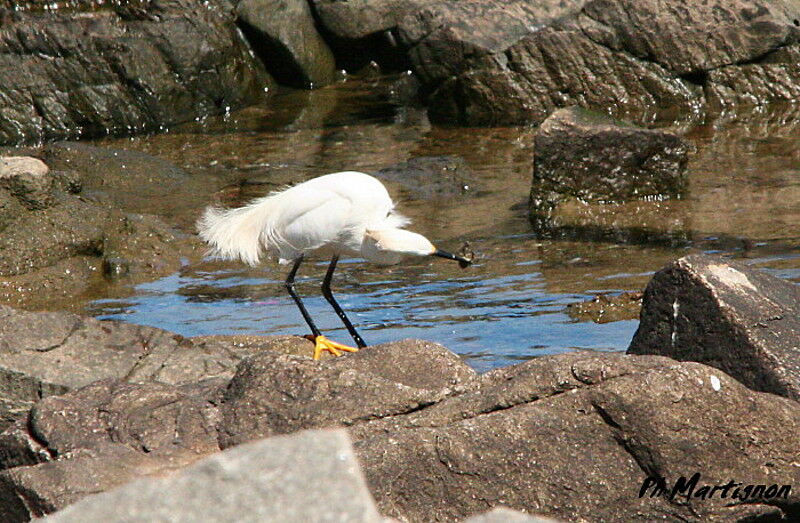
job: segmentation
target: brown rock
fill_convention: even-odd
[[[220,427],[220,444],[225,448],[247,441],[276,434],[283,434],[303,429],[356,424],[376,418],[398,416],[431,404],[464,388],[474,379],[475,373],[454,354],[440,345],[414,340],[372,346],[347,356],[318,362],[296,356],[261,353],[241,363],[225,394],[223,408],[224,419]]]
[[[153,382],[172,385],[193,383],[206,378],[231,378],[238,361],[249,352],[230,345],[219,343],[191,343],[174,334],[155,328],[98,320],[60,312],[23,312],[0,305],[0,394],[6,410],[2,414],[8,421],[28,409],[36,400],[85,386],[99,379],[114,378],[134,383]]]
[[[800,12],[793,2],[716,1],[687,5],[677,0],[632,2],[625,0],[552,1],[535,3],[478,0],[431,6],[417,11],[400,21],[397,29],[426,91],[432,93],[429,102],[431,119],[475,124],[541,122],[556,108],[572,105],[609,110],[616,116],[645,120],[655,113],[667,115],[700,113],[708,104],[717,106],[740,103],[749,105],[798,98],[796,50],[800,29],[796,25]]]
[[[53,195],[54,178],[50,175],[48,166],[38,158],[19,156],[0,157],[0,188],[7,190],[28,209],[41,209],[51,206],[54,200]]]
[[[355,444],[371,489],[384,514],[410,521],[454,521],[498,505],[567,520],[646,521],[663,518],[698,521],[790,516],[798,513],[800,498],[794,491],[785,499],[760,500],[757,505],[731,504],[729,499],[676,498],[675,504],[662,497],[637,497],[644,480],[650,476],[663,476],[671,482],[700,470],[702,484],[722,485],[732,480],[756,484],[797,484],[800,472],[794,463],[799,447],[800,412],[790,400],[748,390],[718,370],[692,363],[676,363],[663,358],[573,354],[536,359],[486,377],[484,386],[474,392],[450,398],[418,413],[417,428],[396,427],[384,435],[375,434]],[[427,410],[451,413],[424,420]]]
[[[686,141],[670,131],[645,129],[578,108],[568,108],[556,111],[542,123],[535,142],[533,178],[529,203],[533,224],[541,233],[614,237],[619,242],[625,234],[631,238],[644,235],[668,237],[676,233],[663,224],[651,225],[639,216],[647,213],[647,207],[661,208],[664,200],[680,196],[686,191],[686,171],[689,147]],[[596,216],[603,213],[603,207],[612,207],[620,214],[618,206],[627,202],[639,207],[627,212],[637,217],[630,224],[614,222],[615,226],[604,228],[605,221]]]

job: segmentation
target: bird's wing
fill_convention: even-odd
[[[281,214],[279,222],[272,224],[276,235],[292,250],[301,252],[315,249],[332,242],[338,241],[345,232],[353,227],[354,204],[350,199],[335,191],[316,191],[296,195]]]

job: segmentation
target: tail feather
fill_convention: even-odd
[[[255,203],[239,208],[226,210],[216,207],[208,207],[198,221],[197,226],[200,237],[210,245],[209,255],[228,260],[240,260],[249,265],[253,266],[258,265],[263,255],[264,247],[261,241],[265,223],[265,215],[263,205],[259,205]],[[260,200],[258,204],[264,204]]]

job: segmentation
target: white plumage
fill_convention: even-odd
[[[325,175],[255,200],[243,207],[229,210],[209,207],[198,222],[200,237],[212,246],[210,254],[225,259],[234,260],[238,259],[252,266],[259,264],[265,251],[285,264],[305,253],[327,246],[337,253],[348,253],[385,263],[380,253],[370,253],[371,237],[367,233],[399,229],[408,224],[409,220],[396,212],[387,190],[380,181],[364,173],[348,171]],[[415,246],[431,247],[430,242],[420,242],[418,237]]]

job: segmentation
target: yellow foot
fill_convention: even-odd
[[[317,336],[310,335],[305,337],[315,342],[315,346],[313,358],[315,360],[319,360],[323,351],[327,351],[331,353],[335,356],[341,356],[342,352],[340,351],[349,352],[358,352],[357,348],[345,345],[332,341],[321,335]]]

